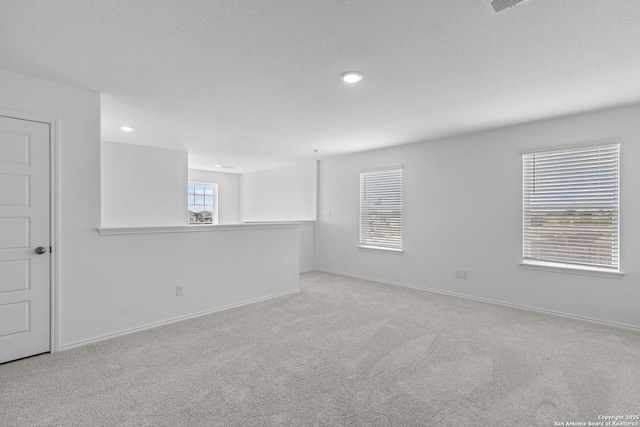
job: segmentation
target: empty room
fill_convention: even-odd
[[[0,0],[0,426],[640,426],[640,167],[640,3],[636,0],[420,0],[192,0]]]

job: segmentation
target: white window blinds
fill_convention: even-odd
[[[523,261],[533,260],[600,268],[619,272],[619,143],[605,144],[523,154],[523,203]]]
[[[377,248],[402,250],[402,168],[387,169],[363,172],[360,175],[360,246]]]

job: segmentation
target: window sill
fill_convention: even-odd
[[[97,228],[97,232],[102,236],[113,235],[148,234],[200,232],[213,232],[238,231],[264,229],[297,228],[301,225],[297,222],[281,222],[279,223],[256,223],[246,224],[244,223],[219,225],[207,224],[176,226],[140,227],[115,227]]]
[[[396,254],[401,254],[405,252],[401,249],[397,249],[380,247],[361,245],[357,247],[362,250],[376,252],[380,252]]]
[[[536,261],[523,261],[519,263],[522,268],[527,269],[547,271],[572,274],[603,277],[620,279],[620,278],[624,277],[625,273],[591,267],[581,267],[564,264],[546,262]]]

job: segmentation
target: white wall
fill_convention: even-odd
[[[280,221],[315,220],[316,216],[317,184],[317,161],[308,161],[284,167],[243,174],[240,181],[241,189],[241,218],[243,222]]]
[[[101,146],[101,227],[173,226],[185,225],[187,220],[187,152],[182,152],[107,141],[102,141]]]
[[[218,224],[232,224],[240,222],[240,174],[235,174],[218,172],[192,169],[188,169],[188,180],[193,182],[218,183]]]
[[[635,164],[640,157],[640,104],[576,116],[556,119],[480,133],[322,160],[319,166],[319,212],[331,210],[331,218],[318,217],[318,269],[486,299],[636,327],[640,328],[640,262],[640,197],[636,194],[640,184],[640,169]],[[622,279],[605,278],[522,269],[518,264],[522,255],[522,169],[521,150],[601,139],[620,135],[624,140],[621,151],[621,265],[626,274]],[[393,165],[404,165],[403,201],[404,205],[403,239],[405,252],[400,255],[358,250],[359,170]],[[469,269],[470,280],[454,278],[454,269]]]
[[[303,221],[300,228],[300,272],[313,271],[316,265],[315,261],[316,257],[315,224],[317,209],[317,188],[318,166],[317,161],[308,161],[288,166],[255,172],[241,175],[240,184],[241,204],[241,217],[243,222]]]
[[[65,347],[207,310],[298,289],[299,232],[296,228],[288,229],[212,232],[169,233],[156,235],[100,236],[96,230],[100,223],[100,94],[5,71],[0,69],[0,108],[56,117],[59,121],[59,150],[57,154],[59,178],[59,240],[53,247],[59,259],[59,330],[60,346]],[[179,299],[174,295],[177,280],[187,285],[187,294]],[[278,251],[270,250],[272,244],[278,245]]]
[[[77,321],[82,318],[90,319],[90,328],[68,337],[64,344],[71,346],[121,332],[242,303],[298,290],[299,242],[299,228],[253,228],[241,225],[235,227],[247,229],[227,229],[223,226],[204,227],[196,232],[189,225],[190,231],[145,234],[100,236],[100,247],[107,261],[95,266],[91,285],[79,292],[78,299],[100,302],[100,309],[88,304],[73,311]],[[185,296],[176,297],[176,284],[185,284]]]
[[[316,268],[315,233],[315,228],[316,224],[315,221],[305,221],[300,223],[300,273],[305,272],[314,271]]]

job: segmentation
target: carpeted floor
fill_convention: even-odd
[[[640,333],[578,321],[324,273],[313,272],[301,275],[301,293],[266,301],[50,355],[44,355],[0,365],[0,426],[450,426],[556,426],[560,423],[599,421],[598,416],[640,415]]]

